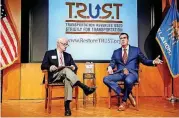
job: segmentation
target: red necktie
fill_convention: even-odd
[[[126,64],[128,56],[127,53],[127,49],[124,49],[123,58],[122,56],[124,64]]]

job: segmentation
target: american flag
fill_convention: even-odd
[[[11,20],[7,13],[4,5],[2,3],[1,5],[1,15],[0,30],[1,28],[0,33],[0,70],[1,70],[11,65],[17,60],[18,52],[18,45],[17,40],[18,42],[17,33]]]

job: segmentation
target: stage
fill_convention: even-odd
[[[117,101],[114,97],[112,101],[112,105],[111,109],[108,109],[108,102],[107,98],[98,98],[96,107],[93,106],[92,102],[89,97],[86,107],[86,109],[83,105],[83,103],[82,99],[79,99],[78,107],[79,107],[77,111],[75,107],[74,101],[71,103],[72,117],[124,117],[179,117],[179,102],[177,102],[173,104],[166,100],[162,97],[139,97],[139,111],[137,111],[129,102],[129,108],[125,111],[118,111],[117,108]],[[3,100],[1,104],[1,116],[4,117],[63,117],[64,113],[63,100],[53,100],[52,103],[52,110],[51,114],[48,114],[46,110],[45,112],[44,105],[44,100]]]

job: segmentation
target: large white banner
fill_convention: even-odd
[[[60,37],[64,37],[68,38],[70,46],[66,50],[73,56],[74,60],[110,60],[114,50],[120,48],[119,39],[119,35],[121,32],[125,32],[129,34],[129,40],[130,44],[134,46],[138,46],[138,39],[137,16],[137,0],[49,0],[49,26],[48,49],[52,49],[56,48],[56,40]]]

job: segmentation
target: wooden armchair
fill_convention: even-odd
[[[140,77],[139,77],[137,82],[135,83],[133,88],[135,92],[136,108],[136,110],[138,110],[139,100],[139,91]],[[108,107],[110,110],[111,106],[111,100],[113,97],[117,97],[118,101],[118,105],[120,105],[120,96],[112,95],[112,90],[113,89],[109,88],[108,93]],[[119,81],[118,84],[120,86],[124,86],[124,82],[123,81]],[[139,74],[141,71],[142,70],[139,70]]]
[[[51,114],[51,108],[52,100],[62,99],[63,98],[64,100],[64,97],[53,97],[52,99],[52,89],[55,88],[64,88],[64,84],[62,83],[55,83],[49,84],[48,81],[48,71],[46,70],[41,71],[44,73],[45,77],[45,109],[47,109],[49,114],[50,112]],[[74,87],[75,91],[75,96],[73,98],[75,99],[76,109],[78,109],[78,86],[76,86]]]

